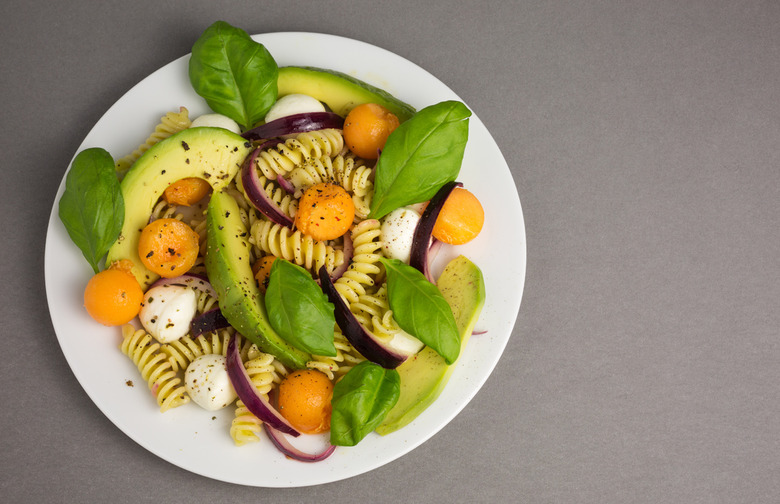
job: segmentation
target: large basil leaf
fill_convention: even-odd
[[[371,203],[370,218],[380,218],[398,207],[429,200],[443,184],[455,180],[459,173],[468,137],[470,111],[463,103],[456,101],[446,101],[422,109],[410,119],[403,123],[390,134],[377,163],[374,185],[375,192]]]
[[[125,207],[119,181],[116,175],[114,160],[108,152],[100,148],[91,148],[82,151],[75,157],[66,179],[64,192],[59,203],[58,214],[71,239],[78,247],[95,272],[99,272],[99,263],[117,238],[123,226]]]
[[[263,45],[253,40],[246,32],[223,21],[217,21],[205,30],[193,46],[189,66],[189,78],[194,90],[205,99],[210,108],[215,112],[228,116],[247,129],[262,119],[276,100],[278,92],[277,84],[278,67],[274,59]]]
[[[460,336],[451,308],[436,286],[426,279],[420,271],[398,260],[381,258],[381,262],[385,267],[387,274],[388,301],[396,321],[403,330],[413,335],[441,355],[448,365],[456,361],[460,352]]]
[[[331,403],[332,407],[330,441],[332,445],[347,446],[354,446],[377,427],[396,403],[400,395],[400,374],[394,369],[387,369],[369,361],[363,361],[348,372],[335,384]]]
[[[325,356],[337,356],[334,344],[334,335],[335,319],[333,306],[308,272],[299,266],[282,259],[278,259],[273,262],[265,295],[265,304],[270,324],[282,338],[295,347],[310,353]]]

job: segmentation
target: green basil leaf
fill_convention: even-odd
[[[332,407],[330,439],[331,444],[342,446],[354,446],[380,424],[398,400],[400,393],[400,374],[394,369],[387,369],[369,361],[363,361],[348,372],[335,384],[331,403]]]
[[[441,186],[456,179],[459,174],[468,137],[470,111],[462,102],[446,101],[422,109],[410,119],[403,123],[390,134],[377,163],[374,185],[375,192],[370,206],[370,218],[380,218],[398,207],[429,200]]]
[[[426,279],[420,271],[398,260],[381,258],[381,262],[385,267],[387,274],[388,302],[398,325],[405,331],[413,335],[442,356],[447,364],[453,364],[460,354],[460,336],[451,308],[437,287]]]
[[[247,129],[262,119],[276,100],[278,92],[277,84],[278,72],[277,64],[271,55],[263,45],[253,40],[246,32],[223,21],[217,21],[205,30],[193,46],[189,66],[189,76],[193,89],[204,99],[213,111],[229,117]]]
[[[334,342],[334,333],[335,321],[334,308],[320,288],[307,271],[299,266],[283,259],[277,259],[272,264],[265,296],[265,304],[270,324],[277,333],[289,343],[299,349],[313,354],[325,356],[337,356]]]
[[[99,264],[119,235],[124,221],[124,201],[119,181],[116,175],[114,160],[108,152],[100,148],[91,148],[82,151],[75,157],[65,182],[65,189],[59,203],[58,214],[71,239],[78,247],[95,272],[99,272]]]

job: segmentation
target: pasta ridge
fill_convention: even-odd
[[[189,118],[189,110],[185,107],[180,107],[179,112],[168,112],[162,117],[152,133],[148,136],[146,140],[141,144],[131,153],[121,158],[116,161],[116,170],[121,174],[125,174],[136,160],[155,144],[191,126],[191,121]]]
[[[325,373],[332,382],[338,376],[342,376],[358,363],[366,359],[357,352],[338,327],[336,326],[334,333],[334,344],[337,354],[336,356],[328,356],[312,355],[312,360],[306,363],[307,368],[314,369]]]
[[[366,294],[366,289],[374,286],[376,277],[380,274],[381,270],[379,260],[382,256],[380,236],[380,222],[375,219],[362,220],[352,228],[351,235],[353,250],[352,261],[347,269],[334,283],[336,289],[348,305],[359,300],[359,296]]]
[[[156,399],[161,412],[180,406],[189,402],[190,398],[181,382],[181,378],[177,374],[172,365],[163,353],[159,351],[160,345],[144,330],[136,330],[131,324],[127,324],[122,327],[123,338],[120,348],[123,353],[131,359],[140,372],[142,377],[147,383],[150,390]]]
[[[250,242],[261,251],[266,254],[271,254],[295,263],[311,272],[315,273],[324,265],[329,273],[345,261],[343,250],[335,248],[325,242],[315,240],[309,236],[300,232],[272,222],[265,218],[261,218],[254,222],[250,230]]]
[[[251,382],[259,393],[267,398],[270,390],[282,381],[277,367],[274,363],[275,359],[271,354],[261,353],[255,357],[245,362],[244,365]],[[249,411],[244,403],[238,398],[229,434],[237,446],[259,441],[259,433],[262,427],[262,421]]]
[[[269,180],[274,180],[279,176],[283,176],[298,166],[313,158],[319,158],[323,156],[334,156],[340,153],[344,147],[344,140],[339,129],[326,129],[301,133],[278,144],[274,147],[267,148],[259,152],[255,159],[255,168]]]

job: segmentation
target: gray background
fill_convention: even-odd
[[[780,3],[771,1],[423,1],[353,2],[81,1],[56,2],[5,1],[0,8],[2,63],[0,106],[2,294],[3,354],[0,369],[0,495],[9,502],[413,502],[780,502],[780,349],[778,344],[780,281]],[[43,274],[45,232],[56,189],[71,157],[95,121],[138,80],[187,52],[203,28],[221,18],[251,32],[311,31],[352,37],[396,52],[430,71],[464,99],[492,133],[512,169],[527,223],[528,265],[524,298],[507,351],[483,389],[452,423],[412,453],[370,473],[319,487],[265,490],[222,483],[188,473],[147,452],[113,426],[84,394],[60,351],[48,316]]]

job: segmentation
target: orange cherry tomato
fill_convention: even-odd
[[[148,269],[165,278],[175,277],[187,272],[195,264],[199,251],[199,236],[188,224],[173,218],[164,218],[153,221],[142,230],[139,242],[138,250],[141,261]]]
[[[472,240],[480,233],[484,223],[484,210],[478,199],[469,191],[461,187],[456,187],[450,194],[439,213],[432,233],[435,238],[445,243],[456,245],[464,244]]]
[[[201,178],[195,177],[189,177],[178,180],[166,188],[163,194],[164,199],[171,205],[190,206],[196,203],[205,197],[209,192],[211,188],[210,184]]]
[[[98,273],[91,278],[87,284],[84,293],[84,306],[90,316],[99,323],[108,326],[115,326],[124,324],[136,317],[140,310],[143,299],[143,291],[135,276],[122,263],[115,267],[111,267]]]
[[[355,207],[351,197],[344,188],[336,184],[322,182],[306,189],[300,199],[295,219],[295,225],[303,233],[319,241],[332,240],[341,236],[347,232],[353,223],[355,212]]]
[[[317,370],[307,369],[294,371],[282,380],[279,387],[278,407],[281,414],[295,429],[307,434],[314,434],[324,432],[330,429],[331,401],[333,390],[333,383],[325,374]]]
[[[365,103],[357,106],[351,110],[345,119],[343,134],[347,147],[356,155],[365,159],[377,159],[380,151],[384,148],[387,138],[400,124],[398,117],[381,105],[370,103]]]

